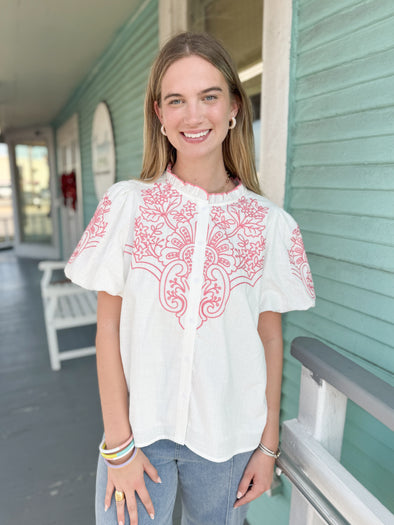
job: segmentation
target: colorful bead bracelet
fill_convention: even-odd
[[[123,463],[119,464],[114,464],[110,463],[107,459],[104,458],[104,460],[107,466],[114,469],[118,469],[123,467],[131,463],[135,458],[138,451],[138,447],[137,449],[136,447],[133,453],[129,459]]]
[[[131,451],[133,450],[134,446],[134,438],[124,449],[120,451],[115,453],[109,454],[105,452],[101,452],[101,454],[103,458],[109,460],[113,460],[120,459],[125,456]]]
[[[126,447],[133,439],[133,434],[131,434],[127,440],[125,442],[118,446],[112,449],[107,449],[107,446],[105,442],[105,437],[99,446],[99,449],[100,453],[109,454],[117,453],[118,452]]]

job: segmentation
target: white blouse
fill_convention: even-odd
[[[266,369],[263,346],[257,331],[259,313],[266,311],[282,312],[307,309],[314,305],[315,296],[312,279],[299,228],[290,215],[266,199],[246,189],[242,184],[225,194],[208,194],[201,188],[185,183],[168,171],[154,183],[131,180],[114,184],[103,198],[66,267],[66,275],[80,286],[122,297],[120,332],[120,350],[129,393],[129,416],[137,447],[142,447],[161,439],[169,439],[187,446],[202,457],[218,462],[227,460],[235,454],[257,448],[266,420]]]

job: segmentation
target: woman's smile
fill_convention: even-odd
[[[202,142],[207,137],[210,132],[209,128],[208,130],[200,131],[196,131],[190,132],[192,131],[186,132],[187,131],[181,132],[185,138],[188,142]]]

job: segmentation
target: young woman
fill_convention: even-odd
[[[306,309],[314,305],[313,284],[299,229],[290,215],[261,196],[255,169],[250,104],[228,53],[213,37],[185,32],[167,42],[152,67],[145,102],[145,149],[141,179],[119,182],[107,191],[67,266],[66,273],[76,284],[98,291],[97,334],[97,365],[105,438],[100,446],[96,493],[96,520],[97,525],[146,524],[152,520],[161,525],[171,525],[174,502],[179,483],[184,525],[242,525],[248,504],[270,487],[279,440],[279,417],[282,365],[281,312],[297,309]]]

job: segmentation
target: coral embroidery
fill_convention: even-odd
[[[101,239],[105,235],[108,224],[105,220],[105,215],[109,212],[112,203],[107,194],[106,193],[97,208],[88,226],[84,232],[80,240],[70,258],[68,263],[72,263],[85,249],[96,247]]]
[[[142,191],[143,204],[135,221],[135,235],[133,245],[127,247],[132,255],[132,267],[147,270],[159,280],[159,295],[161,304],[165,310],[175,314],[181,327],[184,327],[184,317],[188,307],[189,278],[192,271],[197,225],[197,214],[196,205],[186,199],[168,183],[164,184],[156,183],[152,188]],[[199,329],[208,318],[219,317],[224,311],[232,289],[241,284],[255,285],[263,270],[265,241],[263,234],[265,227],[263,223],[269,209],[261,207],[256,200],[242,197],[238,202],[221,207],[212,207],[207,233],[199,313]]]
[[[293,275],[300,279],[304,285],[309,295],[313,298],[315,298],[315,292],[312,277],[306,255],[303,242],[299,228],[298,227],[293,230],[291,239],[292,245],[288,253]]]

